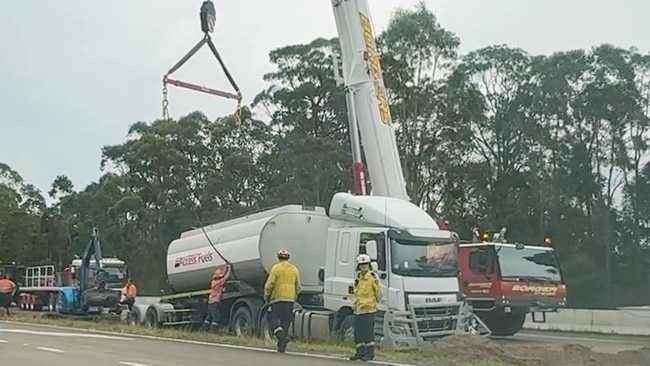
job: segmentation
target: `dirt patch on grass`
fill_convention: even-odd
[[[532,343],[490,339],[471,335],[457,335],[446,337],[432,343],[425,348],[424,352],[457,359],[461,362],[477,363],[488,359],[495,360],[511,365],[524,366],[650,366],[650,348],[644,348],[640,350],[624,351],[613,354],[595,352],[589,347],[577,344],[566,344]]]

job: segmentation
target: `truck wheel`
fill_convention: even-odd
[[[158,328],[160,324],[159,323],[158,315],[155,309],[151,308],[150,308],[146,311],[145,320],[145,324],[150,328]]]
[[[260,322],[260,328],[259,332],[260,338],[269,341],[273,342],[274,341],[274,337],[270,328],[269,323],[267,318],[264,313]]]
[[[513,336],[521,330],[525,322],[526,313],[489,313],[484,319],[484,321],[491,331],[491,335],[498,336]]]
[[[131,311],[129,311],[127,318],[127,323],[131,326],[137,326],[141,324],[140,321],[140,309],[136,307],[133,307]]]
[[[355,315],[351,314],[345,317],[341,323],[340,327],[336,332],[336,336],[338,340],[344,343],[350,342],[354,342],[354,323]]]
[[[251,312],[247,306],[240,306],[235,312],[232,317],[231,322],[231,327],[234,332],[237,336],[241,336],[246,337],[254,335],[254,331],[253,318]]]

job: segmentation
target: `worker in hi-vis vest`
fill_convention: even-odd
[[[374,359],[374,332],[375,314],[377,310],[377,305],[382,297],[381,285],[378,276],[371,268],[371,258],[366,254],[361,254],[356,258],[359,273],[356,278],[351,292],[354,296],[354,312],[355,316],[354,325],[354,339],[356,346],[356,351],[354,355],[350,357],[350,360],[356,360],[369,361]]]
[[[290,257],[290,252],[286,249],[282,248],[277,253],[278,262],[272,266],[264,290],[264,300],[270,304],[267,309],[267,320],[277,340],[277,351],[281,353],[285,353],[289,339],[288,334],[288,330],[293,320],[293,311],[294,303],[297,299],[300,292],[300,277],[298,268],[289,261]]]
[[[217,331],[220,325],[220,310],[221,301],[226,282],[228,281],[231,272],[231,268],[229,265],[225,270],[218,268],[214,271],[211,283],[211,291],[208,300],[208,312],[203,324],[202,329],[206,331],[209,330],[213,332]]]
[[[17,286],[9,277],[8,275],[4,274],[0,276],[0,308],[5,308],[7,316],[10,316],[9,309],[13,301],[14,292]]]

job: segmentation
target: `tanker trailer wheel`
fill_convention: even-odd
[[[260,322],[260,324],[259,335],[261,339],[271,342],[275,342],[275,339],[271,329],[266,315],[266,311],[264,311],[264,313]]]
[[[129,311],[127,316],[126,319],[127,323],[131,326],[137,326],[141,324],[142,324],[141,318],[141,314],[142,310],[138,307],[134,306],[133,305],[132,310]]]
[[[148,308],[145,314],[145,323],[148,328],[157,328],[160,326],[160,322],[158,318],[158,312],[153,307],[149,307],[151,308]]]
[[[350,314],[345,317],[341,323],[340,327],[336,332],[336,338],[340,341],[344,343],[354,342],[354,322],[355,318],[354,314]]]
[[[252,314],[250,310],[247,306],[240,306],[234,313],[231,320],[231,327],[233,331],[237,336],[244,337],[248,337],[254,335],[254,325],[253,318]]]

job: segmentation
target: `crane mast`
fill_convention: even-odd
[[[362,142],[372,188],[373,195],[397,198],[409,201],[398,150],[380,64],[367,0],[332,0],[335,21],[337,26],[342,55],[342,73],[347,96],[348,111],[351,127],[357,126]],[[355,156],[353,170],[356,177],[355,184],[362,170],[359,158]],[[355,128],[350,128],[353,145],[357,137]],[[365,186],[360,188],[362,195],[365,191]]]

